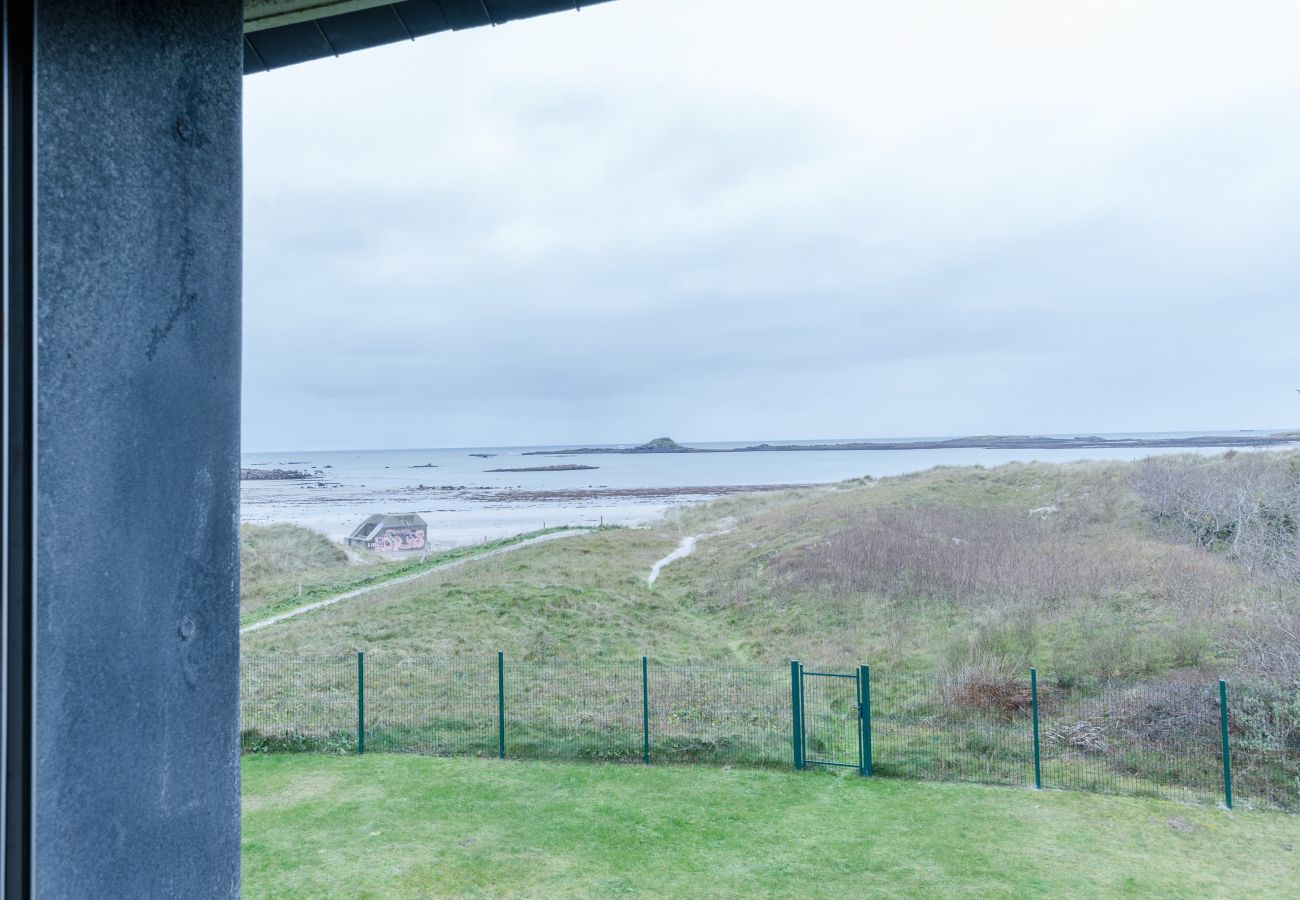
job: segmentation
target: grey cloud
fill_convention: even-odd
[[[250,449],[371,445],[450,445],[643,439],[665,431],[688,440],[1044,431],[1283,427],[1296,420],[1294,334],[1299,333],[1300,115],[1292,102],[1300,69],[1277,24],[1234,22],[1249,37],[1209,59],[1210,31],[1185,4],[1153,3],[1130,23],[1151,30],[1162,70],[1147,67],[1143,40],[1094,30],[1050,32],[1059,60],[1010,33],[978,51],[940,40],[926,58],[869,59],[827,25],[725,19],[739,0],[720,0],[701,13],[704,30],[726,20],[729,40],[711,44],[670,24],[686,3],[626,1],[574,16],[404,45],[248,80],[245,444]],[[887,13],[900,35],[930,36],[924,4]],[[1052,13],[1008,0],[989,7],[997,21],[1043,23]],[[1072,72],[1103,43],[1112,63],[1082,79]],[[844,30],[863,25],[865,5],[843,2]],[[1101,4],[1094,15],[1120,15],[1125,4]],[[1021,77],[1031,63],[1041,85]]]

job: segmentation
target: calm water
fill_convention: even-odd
[[[317,451],[243,454],[243,466],[320,471],[320,482],[242,482],[241,519],[248,522],[293,521],[341,540],[365,517],[376,512],[416,512],[427,520],[433,546],[452,546],[558,524],[639,524],[656,518],[672,506],[701,501],[699,496],[668,496],[519,499],[506,496],[508,490],[551,491],[829,483],[866,475],[880,477],[924,470],[939,465],[998,465],[1014,461],[1128,460],[1177,451],[1123,448],[1092,450],[911,450],[766,452],[723,454],[661,454],[558,456],[523,456],[528,450],[557,448],[518,447],[411,450]],[[488,469],[554,465],[570,463],[600,467],[589,471],[517,473],[488,473]],[[732,448],[759,442],[694,444],[706,448]],[[473,457],[474,453],[496,454],[488,459]],[[821,441],[799,440],[788,443],[817,443]],[[1131,434],[1106,437],[1149,437]]]

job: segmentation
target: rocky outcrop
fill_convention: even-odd
[[[240,481],[249,481],[275,480],[279,481],[294,480],[309,480],[317,477],[310,473],[298,470],[240,468]]]
[[[680,453],[701,452],[690,448],[682,446],[669,437],[659,437],[639,446],[623,451],[629,453]]]
[[[628,448],[608,447],[588,447],[560,450],[530,451],[522,454],[526,456],[541,455],[622,454],[681,453],[702,453],[725,452],[716,450],[708,450],[683,446],[668,437],[659,437],[643,444]]]

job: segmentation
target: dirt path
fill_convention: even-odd
[[[432,574],[443,572],[471,563],[541,543],[587,533],[586,529],[573,529],[539,536],[514,544],[448,562],[422,571],[341,594],[324,600],[318,601],[280,613],[240,628],[240,635],[259,630],[300,615],[379,590],[407,583]]]
[[[674,561],[687,557],[693,553],[699,540],[709,537],[719,536],[728,533],[725,531],[717,531],[699,535],[686,536],[672,552],[653,565],[647,580],[648,587],[652,588],[663,568]]]

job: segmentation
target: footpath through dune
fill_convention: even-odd
[[[723,530],[684,537],[679,544],[673,551],[653,565],[647,580],[647,585],[652,588],[663,568],[674,561],[687,557],[693,553],[699,540],[710,537],[720,536],[729,532]]]
[[[542,535],[523,541],[428,568],[416,573],[371,585],[286,611],[240,628],[240,635],[250,633],[300,615],[378,590],[407,583],[432,574],[443,572],[471,563],[541,543],[590,532],[586,529],[575,529]]]

